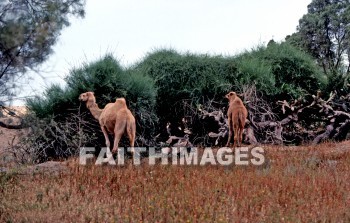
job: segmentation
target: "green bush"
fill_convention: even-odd
[[[53,121],[59,123],[65,123],[72,114],[76,114],[79,109],[83,112],[89,113],[84,104],[80,104],[78,98],[80,94],[87,91],[91,91],[95,92],[96,102],[102,109],[108,102],[114,102],[116,98],[125,97],[129,108],[133,113],[137,121],[137,133],[142,136],[148,138],[153,134],[155,125],[159,121],[155,111],[156,95],[157,95],[153,80],[148,76],[141,73],[135,70],[122,68],[118,62],[112,56],[108,55],[98,61],[83,65],[82,67],[71,70],[66,79],[66,86],[62,87],[57,85],[52,86],[46,90],[43,96],[39,96],[28,100],[27,104],[30,110],[39,118]],[[100,129],[96,121],[91,116],[87,116],[93,124],[96,132],[100,132]],[[98,144],[105,147],[102,132],[99,135]],[[55,140],[52,135],[46,136]],[[64,143],[56,143],[61,146]]]
[[[233,81],[239,82],[235,85],[240,87],[243,86],[255,85],[262,93],[269,95],[273,95],[277,92],[275,86],[276,82],[272,70],[273,70],[272,66],[259,58],[247,52],[235,58],[234,63],[235,63],[236,71],[232,73],[228,73],[227,75],[230,82],[235,82]]]
[[[226,74],[230,72],[230,67],[231,59],[219,56],[213,57],[206,55],[196,55],[188,53],[183,55],[178,53],[173,50],[160,50],[150,54],[142,61],[133,68],[146,75],[150,76],[154,79],[157,89],[157,112],[162,124],[169,121],[175,121],[181,119],[184,115],[184,110],[182,102],[189,100],[191,105],[195,106],[211,99],[222,101],[224,94],[231,89],[231,85],[225,78]]]
[[[324,90],[327,81],[311,57],[299,50],[285,43],[272,43],[267,46],[261,46],[233,57],[201,55],[186,53],[179,53],[174,50],[161,49],[148,54],[145,58],[135,65],[124,69],[112,56],[108,55],[97,61],[72,70],[66,79],[66,87],[54,85],[49,88],[43,96],[28,100],[28,107],[40,118],[50,118],[57,122],[63,121],[79,107],[86,110],[85,106],[79,104],[78,97],[80,93],[94,90],[98,105],[103,108],[105,104],[113,101],[118,97],[125,97],[129,107],[136,116],[137,124],[137,133],[147,140],[152,140],[153,133],[165,132],[165,126],[167,122],[177,125],[181,122],[183,117],[191,116],[192,120],[190,124],[194,135],[202,137],[207,127],[201,122],[197,107],[205,105],[220,107],[227,107],[227,101],[223,96],[232,89],[240,94],[244,86],[255,85],[260,96],[271,103],[279,100],[295,98],[315,93],[319,89]],[[101,145],[105,144],[101,133]],[[96,123],[96,131],[100,131]]]
[[[240,55],[236,59],[237,65],[240,75],[240,79],[254,80],[258,90],[263,92],[269,96],[270,100],[275,100],[297,98],[311,93],[313,94],[318,90],[324,90],[328,81],[316,64],[312,57],[292,46],[286,43],[272,43],[265,47],[261,46],[249,52],[246,52]]]
[[[232,90],[240,92],[243,86],[251,85],[255,85],[258,91],[271,100],[279,100],[284,99],[297,98],[310,93],[314,93],[319,89],[323,89],[326,81],[315,63],[310,56],[285,43],[280,44],[274,43],[267,46],[268,47],[261,46],[234,57],[199,55],[189,53],[181,54],[173,50],[158,50],[148,55],[139,63],[132,68],[144,74],[153,78],[155,82],[158,92],[157,101],[157,114],[161,121],[161,125],[169,121],[178,121],[183,117],[185,113],[182,102],[190,100],[191,104],[194,108],[211,100],[217,101],[219,106],[227,105],[227,101],[223,97],[228,91]]]

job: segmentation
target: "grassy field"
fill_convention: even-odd
[[[338,144],[328,143],[317,146],[295,147],[264,147],[267,162],[259,167],[249,166],[177,166],[147,165],[146,158],[141,166],[134,166],[127,162],[126,166],[81,166],[71,159],[67,165],[67,171],[57,174],[2,174],[0,180],[0,222],[214,222],[350,222],[350,141]]]

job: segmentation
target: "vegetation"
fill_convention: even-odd
[[[77,165],[75,161],[69,161],[67,172],[52,174],[12,175],[0,175],[0,222],[40,221],[66,222],[220,222],[350,222],[349,204],[350,189],[349,185],[350,167],[349,142],[340,144],[329,143],[321,145],[288,149],[284,147],[265,147],[268,161],[260,167],[252,166],[165,166],[159,165],[151,166],[144,162],[141,166],[132,166],[129,159],[124,166],[96,166],[91,163],[86,166]]]
[[[297,98],[316,90],[321,89],[325,86],[326,80],[310,56],[287,44],[279,44],[275,43],[266,47],[262,46],[234,57],[208,56],[209,55],[180,54],[173,50],[159,50],[151,53],[134,68],[153,78],[158,89],[157,106],[158,116],[162,123],[178,121],[183,117],[186,112],[182,103],[189,100],[191,105],[195,108],[200,104],[204,104],[211,100],[218,102],[221,106],[226,104],[226,100],[222,97],[230,90],[234,90],[240,92],[244,86],[255,84],[258,91],[269,97],[269,101],[284,99],[292,97]]]
[[[38,97],[28,100],[28,107],[40,118],[48,118],[52,117],[63,118],[73,111],[70,110],[78,107],[80,103],[78,98],[81,93],[88,91],[94,91],[97,98],[97,102],[102,109],[107,103],[114,101],[119,97],[125,97],[130,108],[138,117],[139,126],[148,127],[156,120],[155,112],[152,112],[156,101],[156,91],[152,79],[140,73],[125,69],[120,66],[119,62],[115,60],[112,56],[107,55],[98,61],[86,64],[79,68],[73,69],[67,77],[66,80],[67,85],[64,87],[54,85],[46,90],[44,97]]]
[[[0,2],[0,90],[0,103],[10,99],[15,95],[15,90],[17,86],[18,79],[22,77],[29,69],[37,69],[39,65],[43,63],[52,53],[52,47],[56,42],[63,28],[69,25],[69,16],[84,17],[85,11],[84,12],[85,0],[54,0],[40,1],[36,0],[16,1],[9,1],[5,0]]]
[[[71,70],[67,77],[65,86],[53,85],[42,95],[28,100],[29,114],[20,126],[30,126],[29,135],[17,144],[12,140],[13,154],[17,160],[27,164],[42,162],[53,159],[65,159],[65,162],[53,162],[60,167],[56,169],[45,166],[43,172],[38,172],[39,165],[20,166],[17,170],[11,168],[12,163],[0,168],[0,222],[226,222],[350,222],[350,160],[349,141],[338,143],[328,142],[312,146],[285,147],[265,145],[265,163],[260,166],[223,166],[217,165],[195,166],[148,164],[148,158],[143,157],[140,166],[133,165],[131,159],[127,159],[124,166],[97,166],[91,161],[85,166],[78,164],[76,157],[80,147],[87,146],[99,147],[106,145],[99,126],[83,104],[78,101],[79,94],[93,90],[101,108],[118,97],[125,97],[129,108],[137,116],[137,146],[171,144],[160,140],[163,135],[184,142],[189,146],[207,145],[208,137],[219,146],[227,131],[226,116],[227,101],[223,96],[231,90],[241,93],[249,111],[249,121],[246,134],[252,144],[258,142],[271,144],[321,142],[331,139],[342,140],[349,137],[350,124],[349,63],[349,0],[312,0],[307,13],[300,21],[298,32],[286,38],[286,42],[277,43],[272,40],[265,46],[259,46],[249,51],[230,57],[180,53],[170,49],[162,49],[151,52],[138,63],[128,68],[122,67],[116,59],[109,55]],[[14,2],[4,0],[0,5],[0,108],[3,95],[12,96],[12,80],[29,69],[37,68],[49,56],[62,28],[68,25],[68,15],[84,16],[84,0],[54,0],[42,1],[30,0]]]
[[[128,68],[121,67],[118,61],[108,54],[99,60],[71,70],[70,74],[66,78],[66,87],[53,85],[41,96],[28,100],[28,106],[31,112],[49,126],[53,123],[60,123],[62,127],[74,115],[87,112],[86,108],[80,104],[77,98],[81,92],[94,91],[100,107],[104,107],[107,103],[114,101],[118,97],[126,97],[129,108],[135,113],[137,124],[137,145],[156,145],[159,139],[173,135],[185,135],[184,129],[191,131],[190,139],[205,137],[214,129],[213,124],[220,129],[217,124],[204,123],[202,115],[203,111],[211,112],[220,110],[224,115],[227,103],[223,96],[229,91],[233,90],[239,93],[244,93],[244,89],[252,89],[260,95],[256,102],[265,104],[267,109],[263,108],[250,114],[250,119],[258,120],[261,125],[268,126],[264,121],[272,121],[277,125],[280,117],[292,125],[287,128],[294,130],[304,124],[295,125],[294,121],[298,120],[298,114],[292,113],[293,118],[288,118],[285,113],[281,114],[281,108],[276,109],[276,102],[284,100],[301,104],[306,104],[305,95],[311,104],[314,99],[310,96],[320,90],[326,96],[336,87],[334,75],[329,75],[329,70],[335,71],[344,70],[343,56],[336,60],[332,57],[322,57],[322,55],[338,55],[346,51],[346,41],[338,43],[338,50],[332,41],[342,34],[342,38],[347,39],[346,25],[347,21],[347,6],[341,1],[330,1],[314,0],[309,6],[309,12],[302,19],[297,33],[288,38],[287,42],[277,43],[272,40],[267,46],[260,46],[235,56],[226,57],[222,56],[198,55],[190,53],[180,53],[170,49],[162,49],[151,52],[138,63]],[[70,137],[57,137],[50,131],[44,131],[43,140],[35,138],[47,149],[49,142],[68,138]],[[311,52],[311,56],[306,53],[324,43],[323,33],[329,33],[331,41],[327,43],[328,54],[322,51]],[[321,122],[315,117],[316,123],[306,125],[315,128],[328,125],[329,120],[325,119]],[[343,102],[341,113],[331,108],[331,112],[335,115],[346,116],[347,108]],[[330,26],[316,25],[312,23],[318,15]],[[71,149],[67,145],[76,145],[76,142],[67,143],[60,142],[56,145],[65,145],[63,151]],[[96,142],[90,142],[92,146],[104,145],[103,138],[98,138]],[[340,20],[333,16],[329,18],[329,12],[340,12]],[[98,125],[93,125],[88,131],[100,132]],[[342,125],[343,134],[346,138],[348,124]],[[315,106],[331,106],[327,100],[321,105],[315,102]],[[311,41],[317,41],[316,45],[310,47]],[[313,40],[309,33],[320,38]],[[315,63],[315,59],[322,64],[321,68]],[[89,122],[96,124],[90,115]],[[80,11],[73,7],[71,13]],[[90,134],[83,127],[84,134]],[[253,126],[253,130],[257,131],[257,126]],[[255,106],[250,104],[250,111]],[[282,134],[278,141],[283,141]],[[341,123],[348,120],[342,118]],[[321,101],[319,94],[316,99]],[[331,67],[330,62],[336,62]],[[329,116],[327,107],[326,112],[327,117]],[[59,147],[53,150],[63,150]],[[322,70],[325,66],[330,69]],[[338,64],[338,69],[333,67]],[[79,1],[73,1],[79,5]],[[262,117],[253,117],[258,115]]]
[[[350,23],[350,0],[313,0],[308,6],[308,13],[301,18],[299,22],[298,31],[285,39],[289,42],[303,49],[315,58],[325,74],[329,79],[329,90],[333,90],[336,89],[340,91],[348,88],[347,84],[349,83],[350,71],[349,57],[350,55],[350,31],[349,27]]]
[[[43,97],[32,98],[27,101],[27,105],[37,118],[46,124],[43,130],[38,134],[33,134],[34,140],[27,140],[29,147],[39,150],[33,154],[46,154],[39,159],[42,161],[51,157],[55,158],[63,156],[60,154],[73,154],[82,146],[105,146],[104,142],[103,134],[95,134],[101,131],[97,122],[92,116],[84,103],[80,103],[78,99],[80,94],[87,91],[94,91],[99,105],[102,109],[108,102],[114,102],[117,97],[125,97],[129,108],[133,111],[137,121],[137,128],[138,138],[150,138],[154,132],[155,124],[157,120],[156,112],[154,110],[156,99],[156,92],[153,80],[136,71],[128,70],[121,67],[115,59],[108,55],[100,60],[72,70],[66,80],[67,85],[64,87],[54,85],[47,89]],[[38,127],[43,127],[43,124],[34,124]],[[89,136],[96,140],[88,140]],[[71,137],[71,135],[76,135],[80,137]],[[64,126],[68,127],[65,131]],[[78,123],[80,127],[77,128]]]
[[[67,159],[68,157],[77,156],[79,153],[79,147],[95,144],[98,138],[94,124],[89,122],[86,114],[80,114],[78,110],[76,114],[70,114],[65,120],[44,119],[42,120],[34,116],[30,115],[27,116],[25,122],[29,126],[31,126],[31,131],[30,135],[21,139],[11,151],[13,156],[15,157],[15,161],[20,164],[41,163],[51,159]]]
[[[320,70],[309,55],[295,48],[287,43],[278,44],[271,41],[267,47],[259,47],[249,52],[245,52],[237,57],[239,72],[236,79],[238,79],[243,84],[248,85],[252,83],[255,83],[259,92],[264,92],[266,96],[269,96],[269,101],[275,101],[285,99],[299,98],[318,90],[322,90],[326,87],[327,80]]]
[[[273,43],[266,47],[262,46],[234,57],[228,57],[190,54],[191,53],[181,54],[173,50],[158,50],[148,55],[139,63],[127,69],[121,67],[118,61],[108,55],[97,61],[72,70],[66,79],[67,84],[64,88],[54,85],[47,90],[44,96],[28,100],[28,105],[38,118],[52,119],[56,122],[66,121],[66,117],[76,114],[79,106],[78,94],[88,91],[94,91],[98,102],[101,107],[119,97],[125,97],[131,110],[135,113],[138,127],[138,145],[144,145],[145,140],[151,145],[155,145],[154,138],[155,133],[166,134],[165,126],[169,121],[172,125],[173,132],[182,124],[182,119],[190,117],[189,127],[193,132],[192,138],[207,135],[210,125],[204,127],[198,109],[213,101],[217,104],[213,107],[225,107],[227,102],[224,96],[228,91],[232,90],[242,93],[243,87],[251,84],[256,85],[257,91],[270,101],[289,99],[301,97],[325,86],[326,80],[311,58],[306,54],[288,44]],[[104,141],[101,137],[98,145],[103,145]],[[97,124],[94,132],[100,131]],[[81,111],[87,111],[83,105]]]
[[[150,54],[134,68],[138,71],[153,78],[157,88],[157,112],[160,119],[160,126],[164,127],[166,122],[170,122],[177,123],[185,114],[183,102],[189,100],[191,105],[201,104],[210,99],[221,101],[225,92],[231,88],[232,84],[225,79],[226,75],[235,71],[229,70],[233,67],[231,58],[215,57],[204,55],[196,55],[188,53],[183,55],[173,50],[158,50]]]

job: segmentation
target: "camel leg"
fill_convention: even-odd
[[[135,127],[133,127],[128,124],[127,128],[127,132],[130,143],[131,149],[132,154],[134,155],[135,151],[134,151],[135,135]]]
[[[245,120],[244,116],[241,120],[240,124],[238,128],[239,128],[239,140],[238,138],[239,142],[239,146],[241,146],[243,137],[243,133],[245,124]]]
[[[236,147],[238,143],[238,133],[239,129],[235,124],[234,127],[234,147]]]
[[[101,129],[104,135],[105,139],[106,146],[110,149],[110,141],[108,135],[108,133],[105,127],[103,126],[101,126]]]
[[[117,120],[116,123],[114,130],[114,143],[112,153],[116,153],[118,150],[118,145],[121,138],[124,133],[126,124],[125,121],[121,121],[121,122]]]
[[[237,136],[237,146],[240,147],[241,145],[241,129],[239,126],[238,128],[237,131],[238,129]]]
[[[228,127],[229,133],[228,140],[226,146],[227,147],[229,147],[232,136],[232,131],[231,122],[231,118],[228,118]]]
[[[105,142],[107,147],[107,152],[106,154],[107,158],[105,158],[105,161],[109,161],[108,160],[113,158],[112,153],[110,153],[110,141],[108,135],[108,133],[105,127],[103,126],[101,126],[101,129],[103,133],[105,138]]]
[[[123,134],[123,131],[116,131],[115,134],[114,143],[112,151],[112,153],[116,153],[118,150],[118,145],[121,138]]]
[[[239,141],[239,146],[243,145],[242,144],[243,132],[243,130],[245,129],[241,128],[240,127]]]

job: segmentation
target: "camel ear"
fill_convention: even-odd
[[[228,99],[230,99],[230,97],[234,95],[234,92],[230,91],[232,92],[230,92],[224,96]]]

